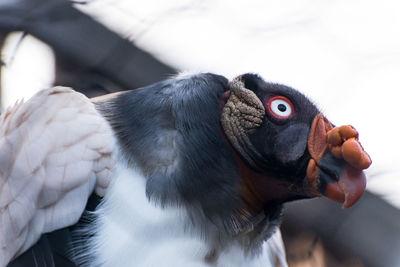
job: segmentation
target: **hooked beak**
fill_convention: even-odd
[[[366,184],[366,178],[362,170],[367,168],[371,165],[371,160],[369,156],[364,150],[358,140],[358,132],[351,126],[346,126],[334,127],[322,114],[318,114],[314,120],[308,138],[307,146],[311,157],[307,169],[307,178],[309,185],[309,191],[314,195],[323,195],[330,199],[343,204],[343,208],[348,208],[357,202],[360,198],[365,190]]]

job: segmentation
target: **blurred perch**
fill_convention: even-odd
[[[341,260],[357,257],[367,266],[386,267],[400,266],[400,211],[379,197],[366,191],[360,201],[354,206],[345,210],[340,209],[339,205],[325,199],[318,199],[295,202],[286,205],[284,221],[282,228],[283,237],[294,236],[300,233],[314,231],[323,242],[327,251],[334,255]]]
[[[150,84],[163,79],[176,72],[173,68],[161,62],[148,53],[138,48],[129,41],[121,37],[90,17],[74,8],[69,0],[1,0],[0,5],[0,32],[24,31],[36,37],[51,46],[55,53],[57,67],[55,84],[68,86],[85,93],[90,97],[110,92],[118,91],[124,89],[131,89]]]

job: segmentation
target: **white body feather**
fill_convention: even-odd
[[[229,267],[242,266],[253,267],[286,266],[285,255],[283,246],[279,231],[270,238],[263,246],[262,253],[255,255],[247,255],[238,244],[232,243],[225,249],[219,252],[214,262],[206,262],[205,257],[213,249],[199,234],[193,227],[183,208],[173,207],[159,207],[149,202],[145,194],[146,179],[139,171],[119,166],[116,171],[113,181],[102,204],[96,211],[98,218],[93,230],[97,233],[90,246],[93,250],[89,252],[89,258],[94,255],[93,261],[87,260],[89,266],[122,267],[140,266],[145,267],[157,266],[192,267],[204,267],[208,266]]]

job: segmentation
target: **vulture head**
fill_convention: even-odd
[[[231,146],[242,175],[242,198],[254,212],[270,205],[296,199],[306,198],[323,195],[335,201],[343,203],[344,209],[356,203],[363,193],[366,185],[366,179],[362,170],[368,168],[371,163],[370,158],[358,141],[358,132],[351,126],[336,127],[325,118],[312,102],[298,91],[284,85],[268,83],[255,74],[245,74],[228,83],[229,90],[223,94],[221,123],[224,136]]]

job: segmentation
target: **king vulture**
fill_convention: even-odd
[[[88,216],[87,223],[74,232],[70,260],[77,266],[144,266],[200,266],[286,266],[285,254],[278,227],[282,217],[282,207],[285,202],[323,195],[348,207],[352,206],[361,196],[365,189],[366,179],[362,171],[371,164],[370,158],[359,143],[357,130],[350,126],[334,127],[308,98],[290,87],[265,81],[256,74],[244,74],[230,81],[225,77],[209,73],[203,73],[176,77],[143,88],[90,99],[69,88],[58,87],[40,91],[25,103],[19,101],[0,116],[0,266],[5,266],[37,242],[41,235],[76,224],[81,217]],[[84,212],[87,201],[92,192],[103,198],[93,213]]]

